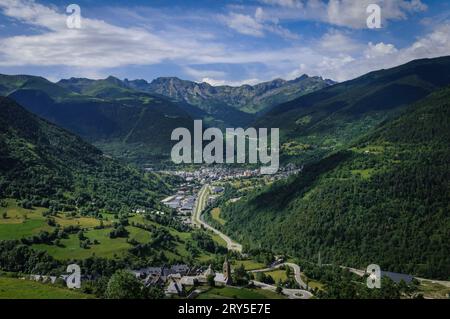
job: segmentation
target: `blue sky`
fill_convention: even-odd
[[[182,1],[160,0],[104,1],[82,0],[65,1],[0,0],[0,73],[41,75],[54,81],[70,77],[106,78],[109,74],[121,78],[151,80],[160,76],[173,76],[196,81],[204,81],[216,85],[224,84],[235,85],[246,83],[252,84],[276,78],[292,79],[305,73],[341,81],[353,78],[373,70],[391,67],[419,58],[450,55],[450,5],[447,1],[427,0],[240,0],[231,1],[211,0]],[[66,23],[67,18],[66,7],[74,2],[81,7],[81,29],[68,29]],[[381,7],[382,28],[369,30],[366,21],[368,16],[367,5],[377,3]]]

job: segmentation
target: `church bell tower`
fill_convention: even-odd
[[[231,285],[232,283],[231,268],[230,263],[229,263],[227,258],[226,258],[223,265],[223,274],[225,281],[225,282],[227,285]]]

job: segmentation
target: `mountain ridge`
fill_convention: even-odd
[[[320,77],[310,77],[305,74],[293,80],[276,79],[254,85],[229,86],[229,85],[214,86],[206,82],[197,82],[181,79],[177,77],[159,77],[149,82],[143,79],[133,80],[121,79],[111,76],[104,79],[94,80],[83,78],[63,79],[56,83],[65,88],[70,89],[78,93],[101,97],[112,95],[107,91],[102,95],[98,90],[113,86],[130,94],[129,90],[146,93],[171,99],[194,117],[202,119],[210,126],[217,126],[221,128],[247,126],[252,122],[259,113],[266,112],[280,103],[308,93],[326,86],[332,85],[336,82],[329,80],[324,80]]]
[[[259,83],[254,85],[245,84],[240,86],[222,85],[212,85],[206,82],[196,82],[187,80],[183,80],[177,77],[160,77],[148,82],[144,80],[140,80],[130,81],[126,79],[124,81],[127,85],[137,89],[149,92],[157,93],[201,107],[209,98],[213,102],[220,103],[248,113],[256,113],[265,111],[272,106],[272,107],[280,101],[284,101],[300,95],[306,94],[316,89],[335,84],[336,82],[316,76],[312,77],[305,74],[293,80],[276,79]],[[278,97],[279,101],[273,102],[265,101],[269,98],[274,98]],[[286,97],[278,96],[287,93]]]
[[[374,71],[360,77],[319,90],[280,105],[257,119],[253,125],[257,127],[280,127],[281,145],[281,155],[284,160],[292,160],[305,163],[316,160],[341,148],[372,129],[384,121],[396,116],[405,107],[450,84],[450,56],[437,58],[416,60],[390,69]]]
[[[450,262],[448,254],[450,238],[450,217],[448,209],[450,131],[448,119],[450,115],[450,85],[409,106],[397,116],[386,121],[351,145],[305,167],[302,173],[286,181],[277,182],[243,198],[239,202],[221,207],[221,215],[226,221],[224,229],[249,248],[266,248],[279,253],[292,254],[301,259],[316,260],[319,253],[324,263],[349,266],[362,269],[373,263],[380,265],[381,269],[447,280],[450,276]]]

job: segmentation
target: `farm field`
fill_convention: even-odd
[[[87,295],[76,291],[41,283],[21,279],[0,277],[0,299],[85,299],[94,298],[90,295]]]

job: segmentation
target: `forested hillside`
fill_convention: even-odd
[[[85,142],[80,138],[33,115],[9,98],[0,97],[0,166],[0,197],[10,197],[22,200],[25,206],[31,207],[31,205],[45,207],[51,206],[56,210],[70,211],[75,208],[86,207],[93,213],[103,208],[113,211],[118,212],[122,209],[136,207],[150,207],[155,205],[162,193],[166,192],[168,185],[155,175],[147,176],[136,170],[124,166],[106,156],[99,150]]]
[[[334,85],[301,97],[276,107],[269,113],[257,120],[255,126],[264,127],[280,127],[281,143],[281,154],[283,161],[295,161],[299,163],[312,162],[332,153],[338,150],[344,149],[361,136],[372,130],[384,121],[394,118],[407,106],[425,97],[432,92],[450,84],[450,57],[418,60],[390,69],[372,72],[355,79]]]
[[[229,233],[249,247],[263,247],[317,262],[319,251],[323,262],[360,268],[364,268],[371,263],[379,264],[383,270],[403,272],[434,278],[450,279],[450,211],[449,207],[450,183],[450,88],[445,88],[410,106],[397,118],[380,125],[377,129],[349,147],[306,167],[300,175],[285,182],[279,182],[222,209],[222,216],[227,220],[225,227]]]

